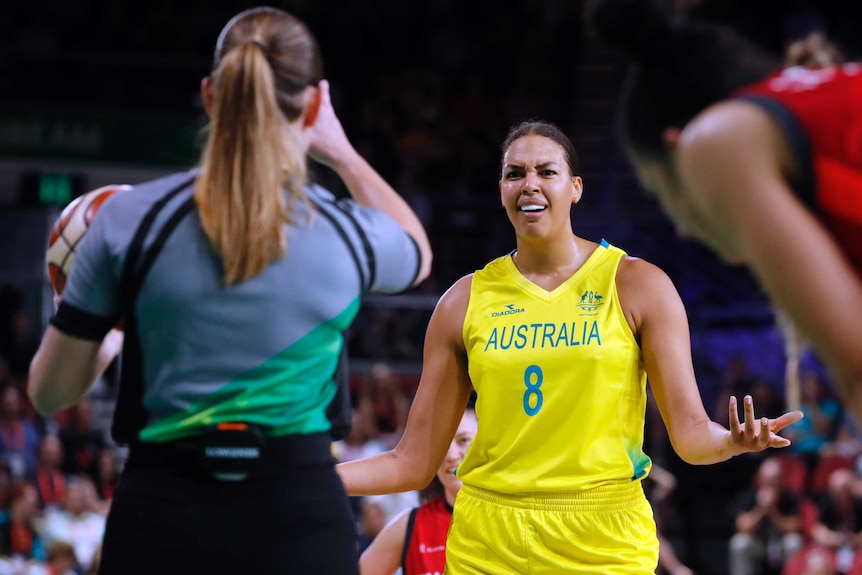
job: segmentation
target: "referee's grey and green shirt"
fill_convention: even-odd
[[[185,216],[167,240],[140,287],[135,309],[143,361],[144,397],[147,422],[138,439],[145,441],[167,441],[185,436],[217,423],[240,420],[261,425],[271,435],[316,433],[331,428],[325,412],[338,387],[333,378],[344,343],[343,334],[356,315],[365,293],[397,293],[410,287],[418,272],[420,253],[411,237],[386,214],[345,199],[339,200],[320,186],[309,185],[306,190],[315,208],[312,214],[301,202],[296,205],[298,224],[288,229],[287,257],[271,263],[261,274],[239,285],[223,286],[221,260],[211,249],[195,209]],[[98,216],[77,249],[76,260],[64,292],[62,305],[74,308],[77,322],[52,322],[62,331],[80,337],[101,338],[106,319],[120,316],[119,285],[129,245],[143,217],[161,198],[195,176],[194,170],[155,180],[113,195],[101,208]],[[169,201],[156,220],[153,230],[194,193],[191,183]]]

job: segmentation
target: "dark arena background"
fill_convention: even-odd
[[[784,405],[784,348],[769,306],[746,270],[725,266],[708,251],[678,237],[655,203],[641,192],[613,136],[613,108],[626,70],[624,57],[595,40],[584,25],[581,0],[376,0],[372,2],[296,0],[272,3],[305,19],[320,41],[336,109],[352,142],[418,211],[431,235],[435,259],[432,277],[414,291],[391,299],[368,298],[348,337],[353,394],[376,394],[381,404],[409,404],[418,380],[424,331],[436,298],[455,280],[514,248],[514,235],[498,200],[499,146],[510,125],[532,118],[556,122],[573,140],[579,152],[585,186],[584,199],[573,211],[575,233],[590,240],[606,240],[665,269],[687,304],[697,376],[704,402],[714,419],[725,424],[728,394],[753,393],[763,415],[778,416]],[[257,4],[251,2],[39,0],[5,3],[0,21],[0,384],[20,390],[26,386],[27,367],[54,305],[43,262],[48,230],[64,205],[82,192],[107,184],[134,184],[196,163],[204,117],[199,95],[200,79],[209,72],[216,35],[232,14]],[[729,573],[728,542],[733,534],[737,500],[753,485],[755,470],[764,456],[743,456],[721,465],[697,468],[675,459],[656,411],[649,408],[647,454],[678,477],[676,489],[657,509],[661,527],[681,557],[698,575]],[[789,42],[813,30],[825,31],[851,61],[859,58],[862,45],[862,9],[832,0],[663,0],[681,16],[731,24],[769,50],[782,54]],[[121,464],[122,452],[105,433],[117,384],[110,371],[92,393],[92,423]],[[76,419],[75,413],[41,420],[21,395],[22,410],[44,436],[55,434]],[[835,421],[817,450],[824,454],[839,441],[859,441],[853,421]],[[815,357],[806,354],[801,368],[818,384],[820,397],[832,397],[831,382]],[[390,428],[370,426],[370,440],[397,441],[397,420]],[[324,169],[315,166],[312,176],[341,194],[340,184]]]

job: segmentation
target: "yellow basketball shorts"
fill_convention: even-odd
[[[593,575],[639,575],[654,574],[657,566],[659,547],[652,508],[645,496],[640,481],[601,486],[587,491],[516,495],[503,494],[465,485],[458,494],[446,547],[446,575],[496,575],[513,574],[536,575],[588,574]]]

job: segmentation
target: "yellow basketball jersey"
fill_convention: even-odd
[[[641,352],[620,305],[615,282],[618,265],[625,253],[603,240],[581,268],[551,293],[528,281],[517,269],[510,254],[493,261],[474,275],[463,331],[468,358],[469,374],[478,395],[476,408],[479,424],[478,432],[457,472],[465,484],[503,493],[586,490],[605,483],[639,479],[647,475],[651,462],[642,450],[646,399],[646,379]]]

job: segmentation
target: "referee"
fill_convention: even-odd
[[[213,71],[200,83],[203,101],[210,118],[207,143],[198,168],[138,185],[109,199],[76,251],[76,264],[30,369],[29,393],[37,409],[45,415],[72,404],[87,392],[101,366],[115,354],[106,335],[121,317],[124,329],[121,384],[112,432],[116,441],[130,445],[129,456],[108,517],[100,568],[102,574],[358,573],[355,526],[344,489],[335,470],[330,448],[334,424],[344,423],[343,334],[355,317],[364,293],[397,293],[421,282],[430,273],[431,249],[424,229],[406,203],[352,147],[332,107],[317,42],[305,24],[285,11],[257,7],[238,14],[226,24],[217,41]],[[337,201],[329,191],[306,182],[307,156],[333,168],[353,197]]]

